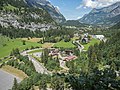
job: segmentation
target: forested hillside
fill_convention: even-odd
[[[88,24],[81,23],[77,20],[68,20],[65,22],[60,24],[67,26],[71,26],[82,27],[88,26]]]
[[[23,38],[27,37],[25,38],[32,37],[30,38],[35,37],[39,37],[39,38],[43,36],[43,32],[39,30],[32,31],[28,29],[17,29],[12,27],[10,28],[5,28],[1,26],[0,27],[0,33],[5,36],[12,38]]]
[[[120,72],[119,74],[120,68],[120,36],[120,32],[117,32],[115,35],[111,36],[111,38],[106,42],[102,42],[99,44],[95,44],[94,46],[90,46],[87,52],[87,58],[83,58],[86,56],[83,56],[84,54],[77,60],[79,61],[74,61],[69,65],[71,68],[72,76],[71,74],[67,76],[67,82],[69,82],[73,90],[119,90],[120,88],[120,77],[119,79]],[[80,65],[82,64],[75,65],[79,62],[84,62],[81,67],[82,68],[79,72]],[[77,73],[79,74],[79,76],[74,74]],[[87,65],[87,61],[88,59],[88,63]],[[80,61],[81,60],[83,61]]]

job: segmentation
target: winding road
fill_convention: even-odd
[[[79,43],[79,40],[75,41],[72,42],[75,44],[77,44],[78,48],[80,52],[81,53],[84,48],[84,46]]]
[[[30,61],[32,61],[33,64],[37,72],[43,74],[53,74],[51,72],[47,70],[44,66],[33,57],[29,54],[28,53],[28,52],[36,50],[36,49],[32,49],[34,50],[28,50],[21,53],[21,55],[26,56],[27,55]],[[39,52],[41,56],[41,54],[43,52]],[[37,49],[37,50],[38,50],[39,49]]]
[[[34,58],[32,56],[28,55],[29,59],[30,60],[31,60],[37,72],[43,74],[50,74],[50,72],[40,63]]]

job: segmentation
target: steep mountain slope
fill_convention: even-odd
[[[47,30],[51,28],[55,28],[55,23],[53,19],[51,17],[49,13],[45,10],[41,8],[30,7],[28,4],[26,4],[25,0],[0,0],[0,25],[3,27],[9,28],[10,27],[25,29],[28,29],[33,31],[36,30],[45,30],[45,29]]]
[[[116,24],[109,29],[120,29],[120,22]]]
[[[114,25],[120,21],[120,2],[118,2],[114,4],[107,7],[106,7],[99,9],[93,9],[90,13],[83,16],[79,21],[83,23],[91,24],[98,25],[105,25],[109,26],[110,25]]]
[[[47,12],[48,10],[48,12],[55,21],[59,23],[64,22],[66,20],[63,15],[59,12],[58,8],[53,6],[49,1],[45,0],[26,0],[27,4],[30,6],[39,7],[40,8],[44,8]]]

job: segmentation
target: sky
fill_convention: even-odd
[[[120,0],[47,0],[49,1],[55,6],[59,9],[60,12],[64,15],[67,20],[75,20],[80,18],[84,15],[88,13],[94,8],[100,8],[108,6],[116,2],[120,1]]]

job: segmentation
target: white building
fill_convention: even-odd
[[[100,40],[104,40],[105,38],[105,36],[103,35],[93,35],[92,37]]]

